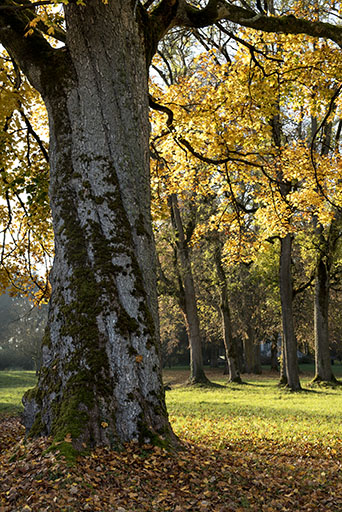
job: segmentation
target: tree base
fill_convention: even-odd
[[[190,376],[186,383],[187,386],[194,386],[198,385],[203,386],[210,386],[214,384],[204,375],[205,376],[199,377],[192,377]]]
[[[231,383],[244,384],[244,383],[241,378],[240,376],[236,376],[238,377],[230,378],[228,379],[228,383]]]
[[[316,375],[310,383],[310,386],[314,386],[333,387],[337,386],[342,385],[342,382],[338,381],[335,376],[332,373],[330,377],[331,378],[327,379],[326,379],[320,376],[321,375]]]
[[[279,381],[278,384],[279,387],[286,387],[288,383],[287,378],[286,376],[281,376]]]
[[[285,387],[285,389],[286,389],[291,392],[299,392],[303,391],[302,387],[300,385],[292,386],[289,384],[288,383]]]

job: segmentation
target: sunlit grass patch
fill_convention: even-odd
[[[292,393],[278,387],[276,378],[263,379],[253,380],[241,385],[235,384],[227,385],[223,388],[201,389],[202,388],[176,387],[167,393],[167,405],[172,425],[176,433],[182,438],[195,442],[216,447],[223,447],[238,443],[276,443],[296,446],[308,444],[313,446],[317,443],[331,449],[342,442],[342,388],[309,389],[309,377],[303,380],[303,392]]]
[[[36,377],[35,372],[29,371],[0,371],[0,414],[5,413],[18,413],[22,411],[23,407],[21,401],[23,395],[28,388],[33,387],[36,383]]]
[[[330,388],[310,388],[309,383],[311,379],[309,375],[302,379],[303,392],[293,393],[277,387],[278,376],[264,375],[260,377],[244,376],[245,384],[226,384],[226,379],[221,370],[210,373],[211,380],[224,386],[216,388],[189,387],[180,385],[179,382],[185,382],[188,374],[186,369],[173,369],[164,371],[165,382],[171,382],[172,389],[166,393],[167,405],[173,429],[182,439],[218,448],[244,443],[277,443],[284,445],[308,444],[313,446],[317,443],[331,449],[342,443],[342,386]],[[18,413],[22,411],[21,399],[25,391],[36,384],[36,373],[25,371],[0,372],[0,413]],[[172,386],[172,381],[178,382]]]

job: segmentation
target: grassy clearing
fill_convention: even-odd
[[[167,405],[173,427],[177,434],[194,442],[220,448],[236,442],[260,441],[278,443],[291,446],[300,443],[314,445],[318,443],[329,449],[342,442],[342,387],[317,387],[311,388],[309,384],[311,376],[302,377],[303,392],[292,393],[277,386],[277,378],[267,375],[258,377],[245,375],[245,384],[227,384],[221,371],[211,371],[209,375],[212,381],[224,387],[204,388],[199,387],[195,390],[181,385],[181,381],[186,379],[186,371],[165,371],[165,382],[174,383],[173,389],[167,392]]]
[[[29,371],[0,371],[0,414],[13,414],[20,413],[23,407],[21,401],[23,395],[27,389],[34,386],[36,382],[36,377],[35,372]]]

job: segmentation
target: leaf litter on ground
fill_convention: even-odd
[[[47,451],[50,440],[43,438],[24,443],[24,432],[18,417],[3,417],[0,424],[0,512],[24,511],[45,512],[97,511],[130,512],[172,511],[177,512],[193,511],[230,512],[283,512],[292,511],[315,512],[336,512],[342,509],[342,450],[340,446],[328,451],[321,445],[311,446],[304,442],[291,446],[275,442],[263,441],[257,437],[229,443],[219,449],[201,444],[193,444],[183,438],[184,449],[176,453],[169,453],[162,449],[148,445],[141,447],[133,443],[126,445],[124,451],[118,452],[103,448],[95,450],[91,455],[82,457],[72,466],[56,454]]]
[[[0,415],[0,512],[76,512],[80,511],[121,512],[336,512],[342,511],[342,388],[318,390],[292,394],[278,389],[275,379],[266,374],[243,385],[227,385],[219,369],[208,376],[224,385],[219,388],[197,389],[181,385],[187,379],[187,371],[165,371],[167,382],[172,380],[171,391],[167,391],[167,404],[173,428],[183,443],[183,450],[173,453],[147,445],[140,447],[133,443],[126,445],[124,451],[118,452],[107,449],[97,449],[88,456],[80,457],[74,466],[48,449],[51,441],[45,438],[25,441],[24,430],[18,416]],[[18,410],[19,404],[14,404],[13,413]],[[8,397],[12,396],[12,390],[8,389]]]

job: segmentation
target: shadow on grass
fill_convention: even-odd
[[[259,388],[269,388],[276,389],[285,394],[291,394],[293,395],[297,393],[300,394],[311,393],[316,394],[333,395],[333,393],[328,393],[327,389],[339,388],[342,384],[341,382],[325,386],[323,385],[318,385],[314,383],[313,387],[317,388],[312,390],[311,383],[307,384],[308,387],[303,387],[298,390],[291,390],[288,386],[277,383],[270,384],[268,383],[262,383],[248,382],[244,381],[238,384],[236,383],[226,383],[224,387],[228,387],[231,391],[244,391],[244,387]]]
[[[243,381],[239,383],[233,382],[227,382],[226,385],[227,386],[228,384],[229,388],[230,389],[236,389],[232,386],[239,386],[258,387],[265,387],[265,384],[253,383],[246,381],[243,380]],[[239,388],[240,387],[235,388],[238,390]]]
[[[36,383],[37,379],[35,372],[29,372],[21,371],[23,372],[0,371],[0,388],[28,387],[34,387]]]
[[[326,389],[331,389],[340,388],[342,385],[342,381],[340,381],[336,379],[335,381],[317,381],[313,380],[307,385],[311,388],[321,389],[324,393]]]
[[[322,387],[321,389],[317,386],[318,389],[312,389],[311,384],[312,383],[307,384],[308,387],[301,387],[303,388],[297,390],[293,390],[287,386],[279,385],[277,386],[279,390],[284,392],[286,394],[294,395],[298,394],[299,395],[304,394],[312,395],[310,394],[323,395],[321,394],[328,395],[334,395],[334,393],[328,392],[327,389],[332,389],[338,386],[332,386]]]
[[[3,415],[17,415],[23,412],[23,407],[19,405],[15,405],[4,402],[0,402],[0,416]]]
[[[196,388],[204,389],[221,388],[225,388],[226,386],[225,384],[221,384],[213,382],[208,380],[208,381],[201,383],[202,382],[196,383],[195,383],[187,381],[184,384],[185,387],[197,389]]]
[[[289,408],[282,409],[269,405],[261,404],[257,405],[247,404],[237,404],[227,401],[216,403],[209,400],[201,400],[198,402],[193,402],[183,401],[184,416],[188,416],[187,411],[191,411],[191,417],[195,416],[202,417],[203,411],[203,406],[206,406],[207,416],[215,418],[222,416],[228,416],[231,418],[238,418],[245,417],[249,419],[265,419],[269,420],[282,418],[283,421],[293,422],[294,417],[300,417],[301,421],[304,420],[315,423],[321,420],[328,420],[332,417],[336,419],[338,415],[334,414],[314,411],[305,411],[301,407],[291,406],[290,410]]]

